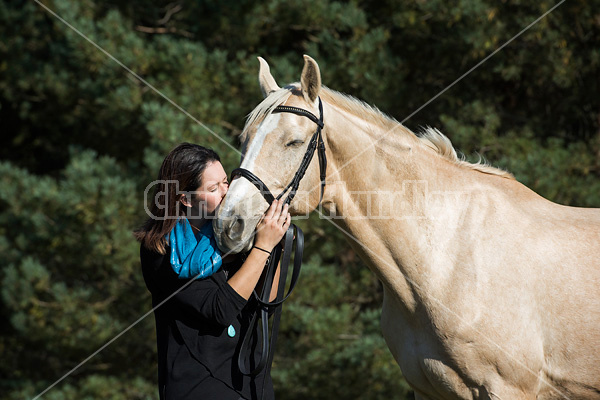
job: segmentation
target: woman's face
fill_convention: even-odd
[[[214,216],[215,210],[220,204],[227,192],[229,187],[228,178],[220,162],[214,161],[207,165],[201,177],[201,186],[196,189],[192,196],[192,202],[191,206],[193,209],[192,214],[201,218],[210,216]]]

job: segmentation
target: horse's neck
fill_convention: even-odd
[[[332,150],[332,184],[330,188],[333,211],[339,218],[333,221],[346,230],[350,242],[390,292],[398,294],[408,309],[416,305],[415,290],[427,286],[437,272],[431,268],[435,263],[437,241],[444,237],[448,238],[457,225],[468,203],[463,197],[465,193],[460,177],[461,171],[426,147],[411,133],[400,127],[398,132],[387,133],[387,129],[359,122],[355,119],[339,116],[328,130],[328,144]]]

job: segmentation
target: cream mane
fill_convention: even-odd
[[[483,173],[495,175],[505,178],[514,180],[515,178],[511,173],[492,166],[483,160],[481,156],[479,161],[475,163],[472,163],[465,160],[463,155],[459,157],[449,138],[435,128],[428,127],[417,137],[426,145],[434,150],[445,158],[450,160],[458,165],[473,169]]]
[[[399,124],[405,133],[413,135],[418,138],[420,143],[457,165],[484,173],[498,176],[509,179],[515,179],[511,173],[494,167],[481,160],[476,163],[465,161],[464,157],[459,157],[450,140],[436,128],[427,127],[424,131],[417,135],[402,125],[396,120],[386,115],[375,107],[369,105],[364,102],[353,97],[322,86],[320,94],[321,98],[354,115],[359,115],[361,119],[380,126],[386,130],[397,129]],[[299,84],[295,83],[275,91],[270,94],[249,114],[240,138],[243,142],[247,134],[247,128],[271,113],[275,107],[284,103],[291,96],[293,91],[299,90]]]

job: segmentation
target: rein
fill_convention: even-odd
[[[277,337],[283,302],[288,298],[295,287],[300,273],[304,246],[304,236],[301,229],[292,224],[288,229],[284,237],[284,245],[275,247],[268,259],[265,278],[260,296],[255,290],[253,294],[259,305],[259,312],[255,312],[250,322],[250,326],[242,341],[238,358],[238,367],[244,375],[257,376],[266,366],[265,380],[268,375],[273,359],[275,345]],[[292,180],[276,198],[264,182],[249,170],[242,168],[238,168],[232,171],[231,180],[238,176],[248,179],[260,192],[269,204],[282,198],[285,193],[290,191],[284,202],[289,205],[295,196],[301,180],[304,176],[317,149],[319,160],[321,188],[319,203],[322,199],[325,187],[327,160],[326,162],[325,149],[321,131],[324,126],[323,119],[323,108],[319,97],[319,118],[310,112],[300,108],[288,106],[277,106],[272,112],[277,113],[287,112],[307,117],[317,125],[317,129],[311,138],[306,152]],[[255,365],[246,366],[252,353],[252,347],[251,338],[260,317],[261,321],[261,334],[262,338],[261,355],[259,362]],[[276,300],[270,303],[270,289],[273,285],[278,263],[281,270]],[[292,253],[294,253],[293,269],[289,289],[285,294],[285,285]],[[274,318],[272,324],[271,336],[269,341],[268,317],[274,313]],[[296,242],[294,248],[294,235]]]

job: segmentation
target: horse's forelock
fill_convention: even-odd
[[[294,85],[290,85],[272,92],[249,113],[243,130],[240,136],[240,140],[244,142],[247,135],[248,128],[255,124],[259,120],[270,114],[276,107],[282,104],[292,95],[293,91],[297,87]]]

